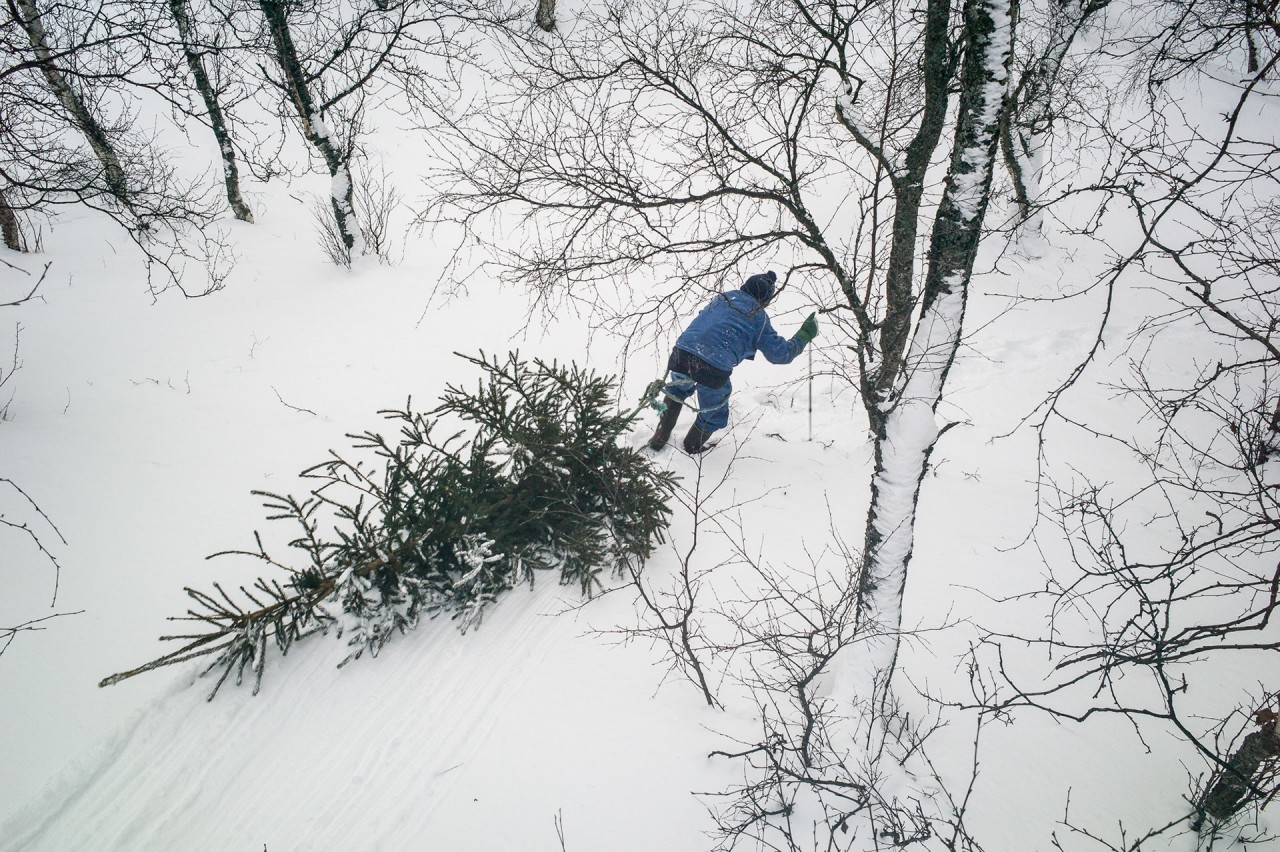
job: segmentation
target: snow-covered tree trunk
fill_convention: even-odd
[[[919,129],[902,154],[902,168],[894,180],[894,216],[890,249],[885,274],[885,314],[880,330],[880,363],[869,388],[864,380],[864,401],[880,398],[891,392],[898,381],[909,333],[915,300],[915,267],[918,250],[918,229],[927,173],[947,120],[950,86],[952,82],[950,35],[951,0],[929,0],[925,12],[924,45],[921,63],[923,79],[923,99]],[[873,428],[879,428],[881,411],[868,404],[868,412]]]
[[[185,58],[198,92],[203,100],[211,127],[220,150],[227,200],[236,219],[247,222],[253,222],[253,216],[241,193],[237,161],[231,137],[219,99],[204,63],[204,58],[196,44],[190,9],[188,0],[169,0],[169,8],[177,28]]]
[[[354,193],[349,154],[335,137],[322,109],[318,107],[311,88],[313,80],[304,70],[292,37],[287,16],[289,4],[278,0],[258,0],[272,38],[274,56],[283,74],[283,87],[299,119],[304,137],[324,159],[331,177],[330,202],[341,237],[346,248],[358,252],[357,243],[362,241],[354,214]]]
[[[103,178],[107,189],[115,198],[127,207],[132,207],[126,178],[117,153],[106,131],[80,93],[76,91],[66,76],[55,64],[55,53],[43,22],[42,13],[34,0],[14,0],[18,19],[39,62],[39,68],[51,91],[65,110],[72,123],[89,144],[102,167]]]
[[[866,527],[864,572],[859,595],[858,618],[862,641],[852,646],[846,659],[837,661],[836,699],[846,706],[874,689],[886,689],[896,661],[907,569],[913,551],[915,514],[921,481],[939,432],[934,414],[960,342],[967,291],[989,195],[999,128],[1005,108],[1016,0],[965,0],[966,47],[955,141],[940,207],[933,226],[921,311],[902,370],[900,389],[886,405],[888,411],[877,431],[871,504]]]
[[[1220,766],[1197,804],[1197,809],[1202,817],[1208,817],[1210,827],[1236,816],[1249,802],[1265,802],[1275,788],[1274,780],[1269,784],[1258,784],[1260,769],[1265,774],[1264,767],[1280,761],[1280,734],[1273,711],[1267,709],[1259,712],[1259,729],[1248,734],[1233,753]]]
[[[555,28],[555,18],[556,0],[537,0],[535,16],[535,21],[539,28],[546,32],[552,32]]]

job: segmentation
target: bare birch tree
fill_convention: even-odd
[[[125,207],[132,205],[132,196],[116,145],[104,123],[82,91],[77,88],[63,66],[85,47],[77,43],[68,49],[59,48],[53,40],[46,25],[45,14],[34,0],[11,0],[9,7],[10,15],[26,34],[34,60],[32,66],[37,68],[73,126],[90,146],[100,166],[101,177],[108,191]],[[86,11],[87,23],[92,24],[92,13]]]
[[[342,242],[348,251],[355,249],[361,237],[355,220],[350,159],[353,153],[363,85],[376,69],[376,64],[355,70],[350,81],[343,80],[330,89],[323,78],[331,53],[335,59],[343,58],[341,45],[360,34],[357,23],[348,34],[337,22],[323,20],[318,11],[275,0],[260,0],[259,4],[270,38],[270,51],[279,71],[279,79],[275,81],[303,136],[323,160],[331,178],[329,200]],[[306,14],[308,19],[301,27],[304,34],[317,38],[321,46],[300,52],[294,38],[295,18]],[[355,109],[340,118],[334,113],[350,97]],[[339,47],[325,49],[325,43],[331,40]]]
[[[962,332],[963,306],[990,187],[992,154],[1002,119],[1015,10],[1002,3],[881,3],[793,2],[752,6],[710,4],[694,12],[657,0],[642,4],[612,4],[586,11],[572,32],[548,47],[513,37],[504,71],[512,85],[473,120],[453,124],[453,136],[465,155],[436,180],[453,182],[431,215],[458,223],[479,241],[513,217],[526,222],[527,239],[492,245],[489,257],[509,278],[532,285],[544,300],[578,300],[623,334],[659,337],[687,303],[768,257],[791,267],[784,286],[805,291],[846,334],[864,410],[876,442],[876,479],[866,528],[860,628],[880,636],[878,651],[860,663],[834,662],[845,673],[869,666],[883,683],[892,667],[921,475],[938,434],[933,415]],[[596,283],[622,284],[636,274],[651,282],[656,267],[669,277],[628,304],[605,304]],[[930,269],[922,282],[916,271],[922,249]],[[862,680],[849,676],[846,693],[859,691]],[[925,250],[919,234],[932,234]]]
[[[1246,829],[1244,815],[1275,800],[1277,767],[1273,695],[1270,674],[1280,642],[1280,382],[1280,249],[1276,198],[1280,143],[1257,105],[1269,99],[1280,60],[1280,24],[1275,8],[1224,3],[1115,4],[1130,15],[1108,33],[1101,50],[1129,64],[1131,106],[1124,115],[1096,117],[1109,156],[1078,192],[1097,198],[1069,225],[1096,237],[1110,257],[1094,286],[1107,298],[1087,354],[1031,418],[1042,454],[1044,516],[1054,522],[1039,541],[1066,542],[1066,558],[1045,560],[1043,585],[1023,600],[1044,600],[1048,629],[1038,635],[990,626],[984,652],[1009,689],[995,707],[1027,709],[1079,723],[1120,715],[1146,745],[1159,736],[1163,750],[1178,750],[1191,775],[1187,808],[1153,818],[1157,826],[1124,846],[1150,849],[1175,832],[1196,830],[1202,850],[1211,848],[1221,831],[1229,844]],[[1104,341],[1119,323],[1110,306],[1128,290],[1140,287],[1157,300],[1148,317],[1125,333],[1130,369],[1114,387],[1113,408],[1080,413],[1074,401],[1099,379]],[[1070,433],[1120,449],[1137,473],[1116,483],[1115,461],[1102,471],[1077,458],[1056,466],[1052,451]],[[1210,84],[1221,121],[1202,122],[1186,92]],[[1134,229],[1135,239],[1127,246],[1109,237],[1118,223]],[[1047,668],[1028,667],[1022,648],[1043,653]]]
[[[1085,76],[1081,66],[1088,60],[1075,48],[1078,38],[1108,7],[1110,0],[1073,0],[1069,2],[1026,5],[1023,17],[1038,13],[1042,18],[1035,26],[1021,26],[1018,65],[1011,84],[1007,114],[1001,126],[1000,149],[1020,219],[1034,230],[1041,229],[1036,207],[1042,200],[1041,178],[1045,168],[1046,147],[1067,122],[1079,123],[1079,115],[1084,109],[1081,78]]]
[[[157,27],[152,4],[67,2],[44,5],[37,0],[10,0],[0,21],[0,40],[5,48],[0,73],[0,185],[9,211],[28,215],[66,205],[85,205],[112,217],[126,232],[144,259],[152,288],[181,287],[189,296],[217,289],[226,270],[219,234],[209,228],[215,214],[198,183],[180,177],[157,138],[136,126],[142,93],[157,88],[147,61],[151,33]]]
[[[887,682],[896,663],[903,597],[912,550],[916,508],[929,457],[940,433],[935,417],[949,371],[961,342],[968,289],[990,193],[999,128],[1003,122],[1017,4],[967,0],[964,12],[964,63],[959,80],[960,102],[952,154],[943,194],[932,228],[920,312],[897,391],[883,426],[876,430],[875,460],[859,606],[861,623],[875,623],[865,642],[855,648],[855,657],[863,655],[866,663],[841,685],[846,700],[851,702],[877,677]]]
[[[226,197],[234,216],[241,221],[253,222],[253,215],[242,195],[236,148],[219,91],[208,66],[207,56],[217,49],[207,45],[200,34],[189,0],[168,0],[168,8],[177,31],[180,48],[193,82],[205,108],[205,116],[218,146]]]
[[[280,104],[331,175],[329,202],[337,228],[337,235],[347,255],[363,253],[364,241],[355,208],[355,190],[351,166],[369,97],[399,93],[410,109],[449,98],[441,89],[450,89],[448,75],[431,66],[437,61],[446,64],[467,56],[470,40],[464,32],[509,20],[486,0],[426,3],[421,0],[381,0],[353,5],[327,0],[306,6],[277,0],[257,0],[268,35],[266,47],[275,69],[267,74],[280,96]]]

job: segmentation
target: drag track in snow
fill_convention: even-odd
[[[572,614],[549,616],[571,601],[547,576],[533,593],[519,589],[494,608],[479,629],[463,636],[450,621],[436,621],[392,642],[376,660],[362,659],[337,671],[344,645],[329,637],[314,637],[268,668],[259,696],[228,683],[212,702],[205,702],[213,678],[180,685],[141,712],[99,752],[81,759],[2,830],[0,848],[17,850],[334,849],[558,849],[554,820],[559,814],[570,837],[600,837],[578,848],[651,849],[662,828],[648,824],[641,835],[616,833],[610,822],[646,824],[649,812],[697,810],[688,785],[702,759],[697,748],[654,746],[669,714],[689,712],[685,695],[652,697],[652,673],[639,656],[581,635],[584,626]],[[653,774],[652,797],[630,817],[619,816],[600,768],[611,750],[631,779]],[[700,848],[700,838],[684,836],[685,848]],[[632,684],[618,683],[634,662]],[[580,689],[604,678],[607,688]],[[663,848],[681,848],[675,836]]]

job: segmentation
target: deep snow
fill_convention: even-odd
[[[628,594],[612,594],[574,611],[577,595],[550,582],[511,594],[465,637],[448,622],[434,622],[338,672],[343,644],[317,636],[269,667],[260,696],[229,687],[210,704],[195,662],[98,690],[99,678],[159,655],[166,616],[182,612],[182,585],[248,581],[257,566],[231,557],[206,562],[209,553],[248,544],[254,528],[282,539],[289,532],[266,523],[250,489],[300,490],[295,472],[345,444],[343,433],[377,426],[380,407],[433,399],[446,382],[465,378],[453,351],[518,349],[531,356],[585,359],[605,371],[618,366],[605,340],[588,347],[576,321],[528,329],[519,293],[477,290],[457,301],[429,301],[437,259],[425,240],[415,240],[403,265],[336,271],[318,257],[306,222],[287,197],[259,203],[259,224],[234,231],[242,258],[225,291],[192,302],[166,294],[153,304],[131,263],[105,249],[102,223],[70,215],[52,232],[61,246],[39,300],[21,307],[21,369],[0,455],[5,475],[22,484],[68,539],[64,547],[44,534],[63,567],[55,612],[84,610],[19,637],[1,659],[4,849],[438,849],[443,850],[558,849],[555,820],[562,817],[567,849],[705,850],[710,825],[696,793],[725,789],[739,768],[707,753],[755,730],[746,705],[708,711],[689,683],[666,681],[657,651],[590,632],[635,622]],[[944,416],[972,422],[945,437],[926,483],[903,623],[938,624],[950,611],[974,616],[990,605],[966,588],[1019,589],[1038,569],[1027,550],[1006,552],[1032,525],[1029,439],[986,440],[1011,428],[1066,357],[1080,353],[1088,323],[1058,321],[1049,335],[1028,320],[1026,307],[986,328],[954,371]],[[751,363],[737,373],[730,435],[705,461],[712,478],[742,443],[725,504],[760,498],[742,508],[746,534],[773,561],[804,565],[801,545],[821,546],[830,520],[859,529],[870,461],[853,394],[829,377],[815,378],[814,442],[809,443],[804,357],[784,368]],[[987,817],[993,848],[1018,848],[1019,837],[1044,837],[1071,777],[1091,781],[1073,800],[1101,824],[1133,813],[1134,779],[1178,770],[1156,755],[1112,771],[1114,754],[1131,750],[1122,733],[1100,750],[1089,732],[1033,724],[998,732],[983,761],[984,778],[1019,789],[1028,820]],[[49,613],[53,569],[6,538],[4,624]],[[963,649],[945,632],[904,650],[902,669],[920,683],[948,676]],[[650,350],[628,364],[628,391],[636,396],[661,360]],[[1045,286],[1058,286],[1058,260],[1026,264]],[[692,460],[671,449],[660,458],[687,478],[696,472]],[[676,555],[666,548],[650,563],[651,577],[673,570]],[[783,300],[776,323],[786,330],[806,311]],[[1010,278],[987,274],[978,287],[1007,290]],[[1047,773],[1018,756],[1032,742]],[[1150,807],[1160,812],[1174,804],[1158,789]],[[973,327],[1004,301],[987,298]]]
[[[519,350],[529,357],[571,359],[626,376],[627,406],[660,370],[667,340],[627,351],[574,316],[529,319],[525,295],[474,278],[456,300],[432,298],[447,258],[431,234],[410,234],[403,263],[387,268],[365,259],[350,273],[323,262],[301,196],[328,192],[321,177],[257,188],[254,226],[228,223],[239,261],[224,291],[193,301],[168,292],[153,301],[128,245],[95,215],[66,214],[46,236],[47,255],[3,257],[35,273],[53,263],[36,301],[0,312],[3,331],[22,324],[9,421],[0,423],[0,474],[23,486],[66,539],[65,546],[13,493],[0,490],[4,517],[30,521],[63,566],[55,605],[53,567],[18,535],[0,535],[0,626],[72,611],[16,638],[0,661],[0,847],[6,850],[289,849],[554,850],[570,850],[706,850],[711,826],[700,793],[723,790],[741,776],[737,764],[707,754],[758,733],[749,703],[710,711],[690,684],[665,676],[660,652],[644,643],[621,644],[611,630],[636,621],[629,592],[611,593],[580,608],[576,594],[549,581],[511,594],[465,637],[448,622],[434,622],[339,671],[344,645],[318,636],[269,666],[260,696],[229,686],[210,704],[195,662],[98,689],[97,680],[159,655],[168,617],[184,610],[183,586],[248,582],[257,565],[208,553],[250,545],[255,528],[280,543],[293,531],[267,523],[251,489],[302,490],[296,472],[347,445],[343,434],[379,426],[377,410],[413,400],[428,406],[447,382],[471,380],[454,352]],[[1077,244],[1030,257],[984,255],[965,322],[972,333],[949,379],[938,421],[962,421],[938,444],[923,489],[902,623],[932,627],[960,618],[1038,629],[1040,613],[995,605],[990,598],[1038,587],[1042,556],[1027,540],[1035,524],[1035,435],[1014,427],[1090,346],[1103,293],[1067,301],[1011,304],[1010,296],[1057,293],[1087,284],[1102,261],[1095,250]],[[712,482],[738,454],[718,507],[740,504],[743,539],[773,564],[804,567],[837,525],[852,543],[862,532],[871,450],[853,391],[816,367],[811,441],[806,357],[784,368],[752,362],[735,373],[731,429],[703,466]],[[976,834],[991,850],[1045,849],[1070,796],[1072,817],[1112,835],[1118,820],[1141,830],[1182,813],[1186,750],[1144,746],[1117,720],[1067,727],[1030,715],[987,732],[973,821]],[[921,689],[954,688],[971,633],[964,624],[906,644],[898,669]],[[1120,479],[1133,463],[1109,443],[1075,436],[1054,446],[1056,456]],[[1123,370],[1124,343],[1152,294],[1132,290],[1117,307],[1106,356]],[[1224,670],[1204,686],[1206,712],[1232,707],[1257,672]],[[1125,419],[1110,390],[1099,387],[1072,398],[1081,413]],[[788,293],[771,313],[783,334],[793,330],[812,307]],[[956,778],[966,770],[967,743],[961,733],[934,759]],[[676,569],[677,551],[664,547],[647,568],[656,583]],[[670,448],[659,459],[691,482],[695,462]],[[30,279],[0,267],[1,302]],[[1164,345],[1194,353],[1202,339],[1190,328]],[[726,551],[713,540],[697,557],[709,567]],[[675,547],[688,543],[689,519],[676,517]],[[630,438],[638,447],[653,424],[649,416]],[[1194,848],[1185,835],[1169,848]]]

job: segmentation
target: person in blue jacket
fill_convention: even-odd
[[[667,404],[649,446],[656,451],[666,446],[685,402],[696,390],[699,414],[682,443],[687,453],[696,454],[706,449],[709,435],[727,425],[732,371],[738,364],[760,352],[773,364],[787,364],[797,357],[818,334],[816,317],[811,313],[789,341],[775,331],[765,309],[776,293],[776,273],[771,271],[750,276],[740,289],[717,294],[699,313],[679,337],[668,361],[669,381],[663,389]]]

